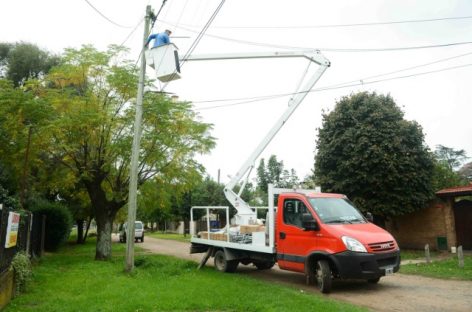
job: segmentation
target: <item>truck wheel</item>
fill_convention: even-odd
[[[319,260],[316,265],[316,279],[319,290],[323,293],[329,293],[331,289],[332,283],[331,270],[329,264],[327,260]]]
[[[214,264],[217,270],[222,272],[231,273],[235,272],[236,269],[239,263],[240,262],[236,260],[232,260],[230,261],[226,260],[224,251],[223,250],[219,250],[215,253],[214,258]]]
[[[367,282],[372,284],[376,284],[380,281],[380,277],[376,277],[378,278],[368,279]]]
[[[256,261],[258,262],[253,262],[253,263],[259,271],[260,270],[266,270],[270,269],[274,266],[275,262],[271,261]]]
[[[145,242],[144,241],[144,234],[141,238],[141,243]]]

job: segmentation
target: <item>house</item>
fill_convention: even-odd
[[[436,192],[436,198],[424,209],[412,213],[394,218],[386,223],[386,228],[395,237],[401,248],[422,249],[428,243],[431,249],[442,250],[450,250],[451,247],[458,246],[462,246],[466,250],[472,250],[472,196],[472,183],[466,186],[461,186],[444,189]]]

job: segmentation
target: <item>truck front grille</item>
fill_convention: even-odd
[[[384,252],[391,251],[395,249],[395,245],[394,241],[386,241],[388,242],[383,242],[373,243],[369,244],[370,249],[374,252]]]

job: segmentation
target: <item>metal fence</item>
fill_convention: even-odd
[[[10,212],[17,212],[4,207],[0,211],[0,273],[2,273],[8,269],[16,253],[20,251],[28,251],[29,255],[41,256],[44,248],[44,233],[45,217],[42,216],[34,217],[32,213],[26,212],[21,212],[20,216],[16,246],[6,248],[7,230]]]

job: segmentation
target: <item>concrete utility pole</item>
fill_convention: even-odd
[[[138,169],[141,133],[142,115],[142,109],[146,63],[144,53],[141,53],[141,62],[136,103],[136,109],[134,127],[134,134],[132,148],[129,191],[128,213],[126,239],[127,246],[126,251],[126,259],[125,270],[130,273],[134,268],[134,251],[135,229],[135,225],[137,201]],[[149,27],[152,13],[150,5],[147,5],[146,10],[143,43],[141,49],[143,52],[149,35]]]

